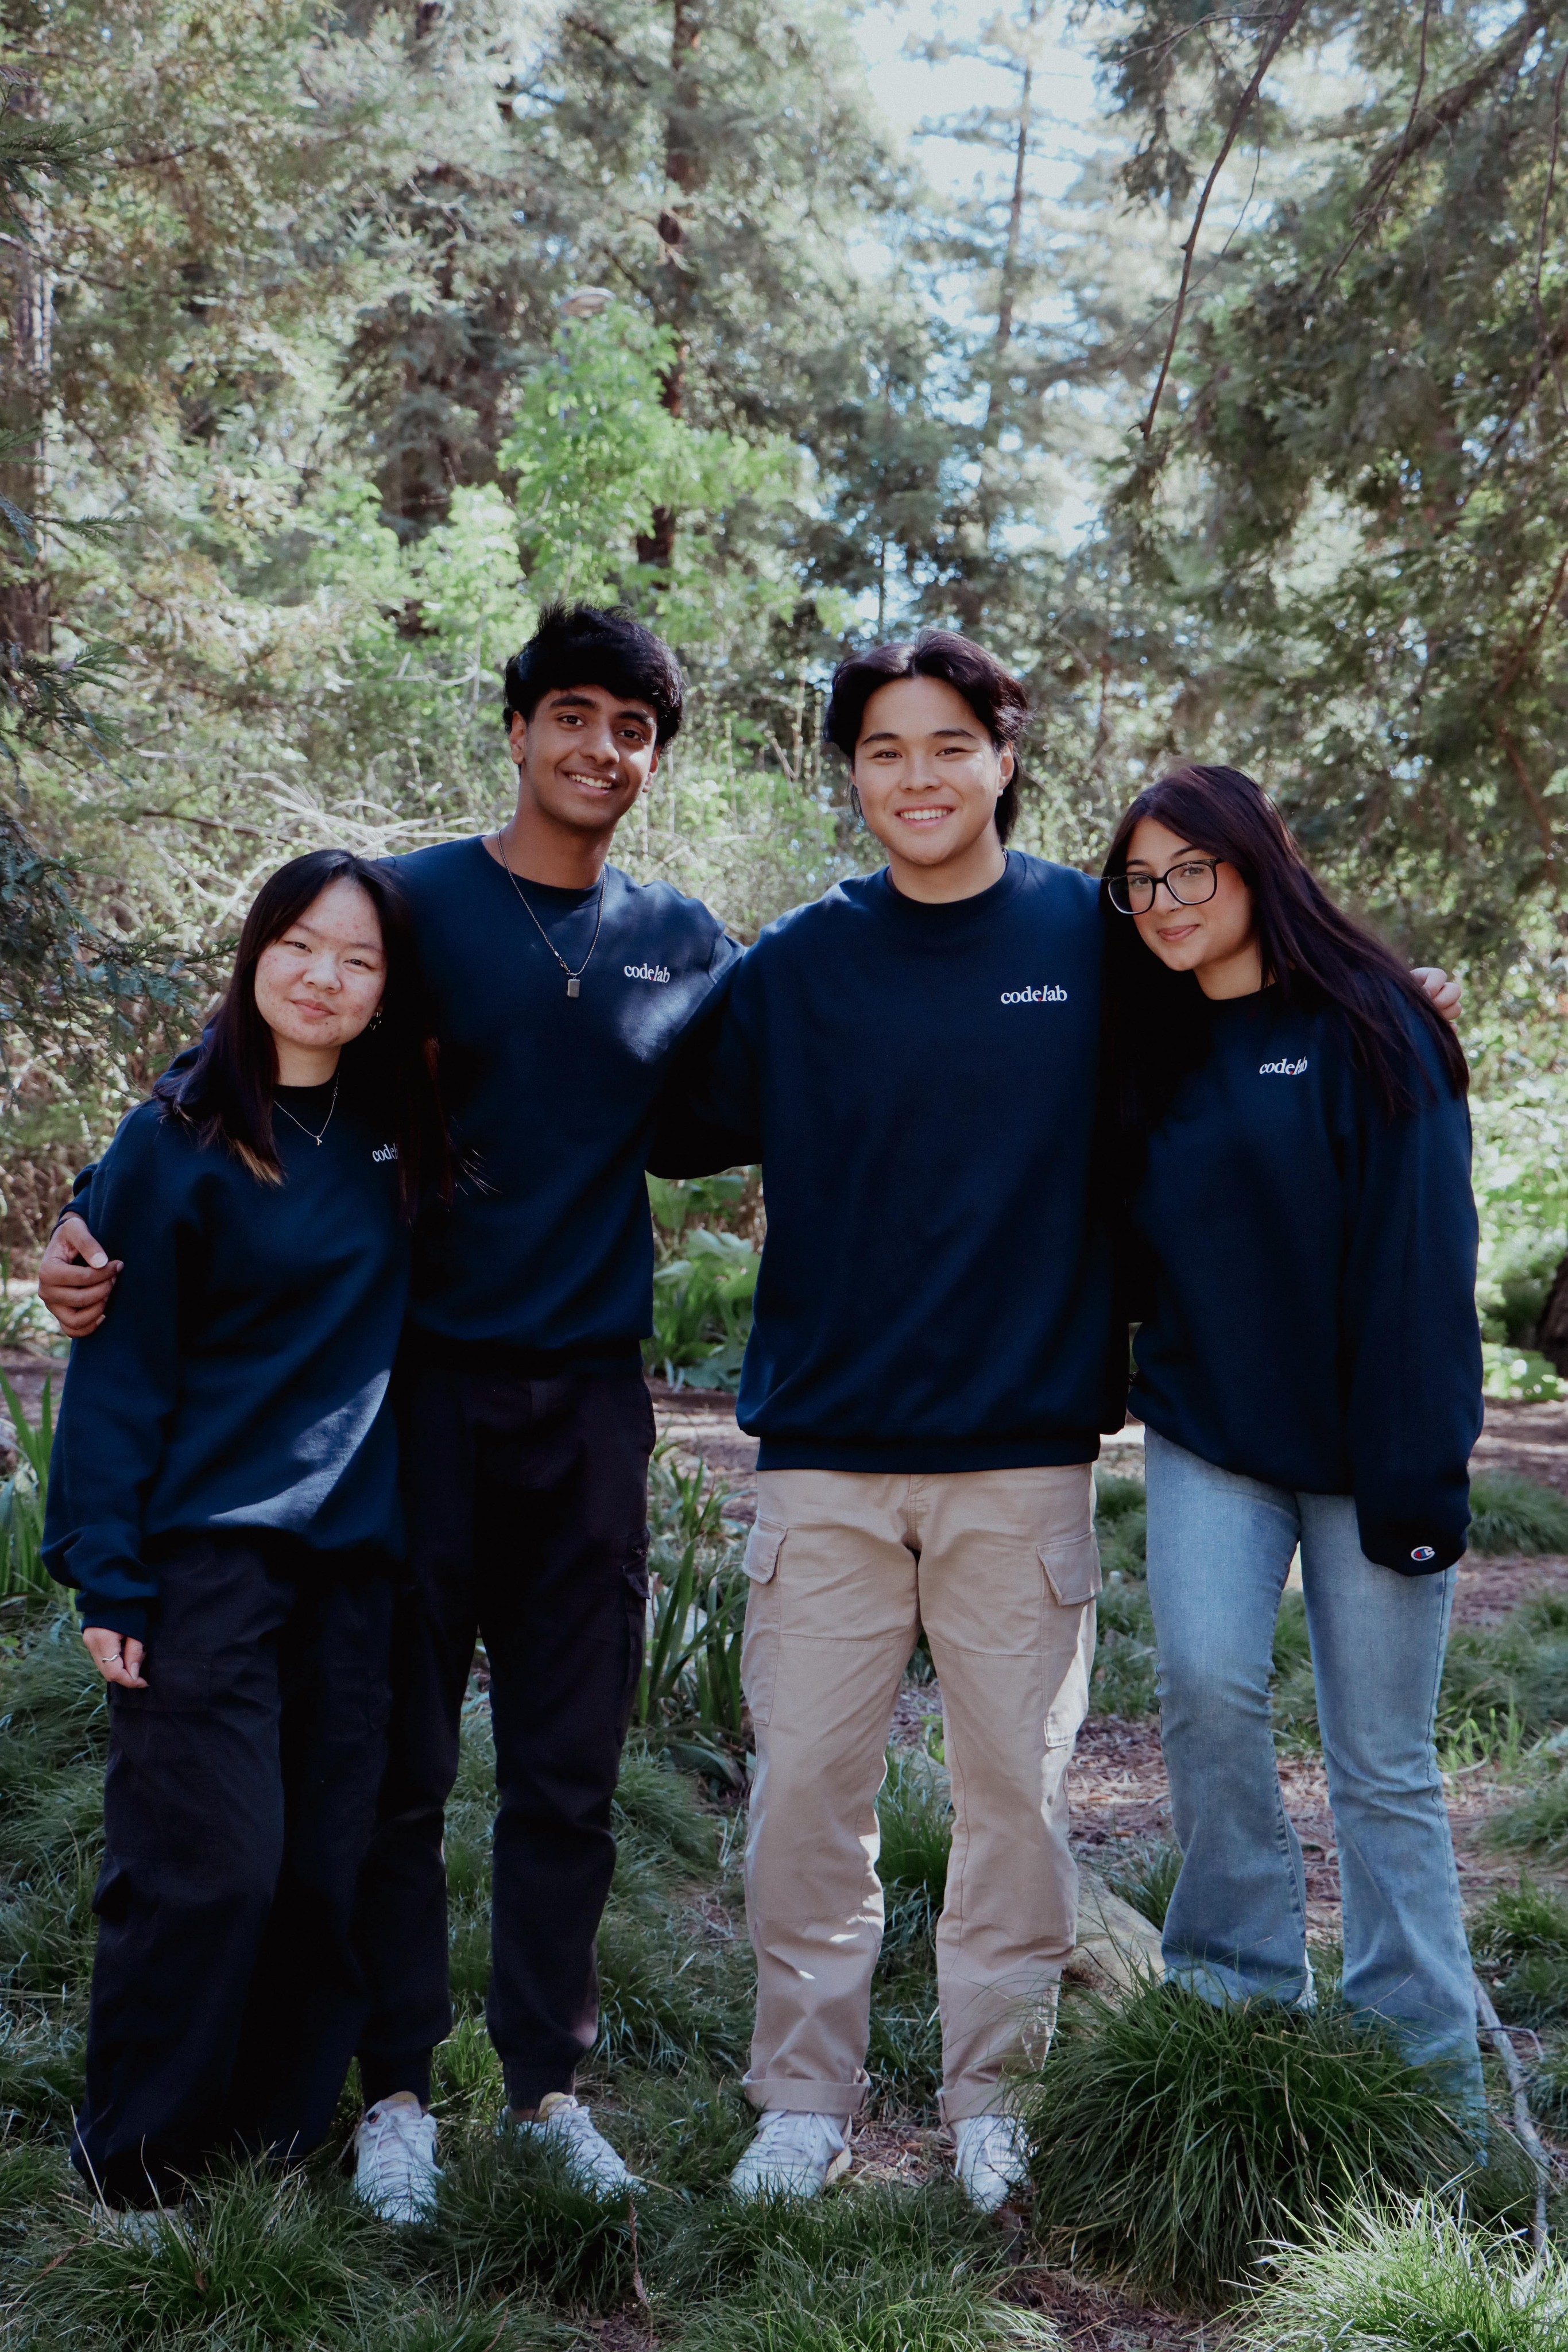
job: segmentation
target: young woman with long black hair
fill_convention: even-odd
[[[1133,1407],[1147,1426],[1148,1585],[1158,1647],[1163,1740],[1182,1865],[1163,1935],[1168,1975],[1208,1999],[1311,2000],[1301,1853],[1281,1798],[1268,1692],[1276,1614],[1298,1544],[1341,1877],[1346,2002],[1375,2017],[1473,2113],[1481,2102],[1471,1975],[1433,1729],[1455,1575],[1468,1525],[1468,1460],[1482,1418],[1466,1065],[1458,1042],[1410,971],[1334,907],[1308,872],[1281,818],[1255,782],[1228,767],[1186,767],[1139,795],[1118,827],[1104,870],[1109,1047],[1126,1139],[1137,1329]]]
[[[408,1287],[408,1226],[422,1188],[444,1182],[444,1150],[418,966],[404,902],[385,869],[337,850],[298,857],[265,883],[245,923],[232,981],[205,1037],[126,1118],[90,1181],[90,1229],[122,1266],[100,1327],[76,1344],[66,1379],[47,1507],[45,1556],[57,1579],[78,1588],[84,1642],[110,1687],[110,1737],[84,2102],[72,2158],[111,2207],[163,2200],[204,2158],[233,2145],[277,2155],[308,2150],[325,2137],[353,2047],[359,1983],[349,1937],[355,1878],[371,1829],[382,1758],[392,1565],[401,1544],[391,1380]]]

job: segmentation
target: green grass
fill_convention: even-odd
[[[1334,2226],[1320,2226],[1281,2268],[1281,2274],[1254,2305],[1239,2341],[1252,2352],[1560,2352],[1568,2337],[1568,2269],[1553,2250],[1536,2266],[1516,2235],[1467,2227],[1448,2204],[1429,2199],[1352,2207]]]
[[[1500,1890],[1469,1922],[1470,1947],[1477,1969],[1489,1980],[1500,2019],[1538,2029],[1568,2019],[1568,1901],[1522,1877],[1516,1890]]]
[[[1091,1692],[1092,1711],[1134,1719],[1157,1712],[1154,1626],[1145,1585],[1146,1507],[1143,1482],[1106,1472],[1096,1475],[1096,1528],[1104,1585],[1098,1604],[1098,1643]]]
[[[1272,2243],[1301,2236],[1370,2179],[1411,2192],[1461,2179],[1473,2207],[1503,2208],[1533,2193],[1529,2165],[1511,2141],[1493,2140],[1486,2170],[1475,2171],[1469,2143],[1430,2089],[1379,2032],[1325,2003],[1311,2014],[1260,2003],[1216,2008],[1177,1989],[1152,1984],[1119,2004],[1092,1995],[1065,2011],[1055,2050],[1022,2091],[1031,2133],[1039,2241],[1050,2254],[1126,2281],[1155,2298],[1212,2307],[1244,2283]]]
[[[466,1708],[447,1837],[456,2024],[435,2059],[444,2184],[433,2226],[402,2233],[382,2231],[354,2206],[334,2159],[354,2119],[346,2095],[336,2146],[285,2179],[217,2168],[150,2250],[97,2235],[63,2154],[80,2084],[105,1728],[102,1691],[72,1626],[48,1604],[0,1606],[0,2333],[9,2352],[522,2352],[591,2345],[591,2322],[635,2312],[634,2265],[658,2343],[685,2352],[952,2352],[1050,2341],[1040,2323],[1008,2303],[1008,2241],[946,2185],[918,2192],[850,2182],[814,2205],[736,2206],[722,2190],[756,2121],[737,2084],[747,2057],[754,1974],[738,1887],[744,1816],[717,1775],[675,1766],[675,1743],[656,1725],[628,1748],[614,1811],[621,1851],[602,1937],[602,2032],[581,2086],[607,2133],[650,2185],[632,2211],[590,2198],[534,2146],[497,2133],[503,2084],[484,2026],[493,1779],[487,1704],[477,1690]],[[880,1801],[888,1924],[873,1996],[871,2114],[933,2123],[940,2065],[933,1944],[952,1835],[946,1773],[933,1754],[897,1752]],[[1072,2053],[1101,2011],[1072,1998],[1062,2041],[1035,2087],[1064,2121],[1103,2187],[1129,2151],[1126,2118],[1109,2118]],[[1278,2216],[1290,2202],[1248,2171],[1280,2162],[1280,2070],[1244,2137],[1220,2084],[1233,2171],[1226,2209],[1195,2223],[1233,2232],[1234,2208]],[[1131,1857],[1121,1885],[1153,1917],[1167,1895],[1175,1854],[1154,1847]],[[1141,1487],[1101,1503],[1107,1556],[1141,1554]],[[1401,2105],[1383,2098],[1385,2138],[1363,2147],[1352,2134],[1318,2174],[1342,2184],[1364,2162],[1384,2163]],[[1156,2116],[1139,2160],[1152,2245],[1169,2217],[1147,2175],[1158,2131],[1189,2134],[1192,2108]],[[1511,1913],[1512,1944],[1488,1943],[1503,1976],[1526,1963],[1524,1915]],[[1067,2211],[1055,2188],[1041,2204],[1043,2235],[1057,2247]],[[1358,2038],[1353,2055],[1376,2086],[1382,2061]],[[1208,2247],[1207,2276],[1230,2275],[1231,2253]],[[1116,2252],[1083,2244],[1084,2258],[1116,2269]],[[1291,2116],[1301,2115],[1301,2085],[1291,2073]],[[1506,2161],[1486,2186],[1495,2203]]]
[[[1107,1887],[1157,1928],[1163,1929],[1183,1859],[1178,1846],[1169,1842],[1157,1842],[1128,1852],[1102,1872]]]
[[[1472,1479],[1470,1488],[1471,1522],[1467,1541],[1472,1553],[1492,1556],[1568,1552],[1568,1498],[1539,1482],[1513,1474],[1481,1474]]]

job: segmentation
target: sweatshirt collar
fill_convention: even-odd
[[[981,924],[992,919],[1016,897],[1025,877],[1025,863],[1017,852],[1004,851],[1006,868],[997,881],[977,894],[952,901],[930,902],[914,899],[900,893],[892,881],[890,869],[884,866],[871,877],[867,901],[881,917],[920,929],[927,935],[946,934],[973,923]]]

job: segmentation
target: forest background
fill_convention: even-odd
[[[1535,1327],[1568,1233],[1564,1058],[1568,665],[1568,0],[1266,0],[862,10],[830,0],[0,0],[0,1248],[24,1275],[70,1177],[198,1018],[259,877],[325,840],[392,850],[497,823],[509,802],[497,675],[547,596],[622,598],[675,642],[693,686],[688,725],[619,841],[622,863],[705,896],[741,937],[872,858],[818,737],[823,684],[844,650],[925,622],[965,628],[1028,677],[1035,699],[1021,844],[1092,868],[1129,794],[1177,756],[1240,764],[1274,792],[1321,875],[1406,952],[1461,971],[1473,1066],[1490,1385],[1500,1394],[1558,1393]],[[960,94],[981,73],[982,102],[946,120],[892,119],[867,65],[869,15]],[[1092,68],[1095,100],[1066,183],[1052,89],[1063,39]],[[973,152],[973,178],[929,170],[932,134]]]

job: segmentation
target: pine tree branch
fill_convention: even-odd
[[[1218,152],[1202,190],[1189,234],[1183,247],[1183,267],[1167,342],[1147,412],[1139,428],[1145,446],[1150,438],[1176,346],[1187,299],[1197,239],[1211,194],[1270,66],[1306,8],[1307,0],[1292,0],[1262,49],[1250,81],[1233,112]]]

